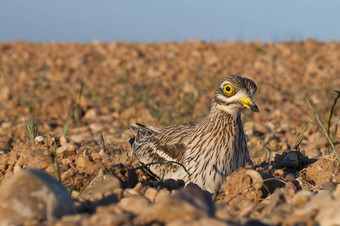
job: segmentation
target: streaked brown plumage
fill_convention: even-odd
[[[146,125],[136,124],[140,127],[128,127],[136,134],[130,141],[133,150],[136,155],[143,164],[162,161],[174,161],[180,163],[189,171],[190,175],[178,164],[171,163],[165,164],[154,164],[150,166],[150,170],[157,176],[161,178],[165,178],[182,179],[186,182],[192,182],[197,184],[204,189],[212,193],[217,192],[226,176],[230,174],[237,169],[246,165],[247,163],[252,164],[249,154],[241,120],[241,110],[246,107],[258,113],[258,108],[252,100],[257,88],[255,84],[252,80],[238,76],[232,75],[221,80],[218,87],[215,91],[210,112],[202,121],[195,123],[185,123],[173,125],[162,129]]]

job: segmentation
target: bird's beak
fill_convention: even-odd
[[[256,104],[255,104],[251,98],[247,97],[246,98],[242,98],[238,100],[243,104],[243,106],[255,112],[259,112],[259,110]]]

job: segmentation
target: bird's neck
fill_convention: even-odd
[[[239,110],[235,110],[231,108],[228,108],[228,106],[222,106],[214,102],[213,101],[209,115],[206,117],[216,122],[216,118],[218,118],[223,121],[224,121],[223,118],[228,119],[232,120],[230,121],[235,121],[241,123],[241,113]]]

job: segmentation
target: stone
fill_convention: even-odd
[[[166,189],[161,189],[156,195],[155,199],[154,201],[156,202],[162,199],[170,196],[170,191]]]
[[[317,188],[324,190],[327,190],[331,192],[335,191],[338,184],[339,185],[340,183],[338,182],[328,182],[320,184],[319,185],[318,183]]]
[[[151,202],[146,198],[142,196],[135,196],[133,197],[129,197],[121,199],[117,205],[118,205],[118,207],[125,211],[133,213],[134,215],[138,215],[140,214],[151,205]]]
[[[71,198],[64,187],[50,175],[42,171],[33,169],[28,170],[22,169],[10,179],[2,184],[0,188],[0,225],[17,224],[23,224],[28,221],[37,220],[37,221],[48,220],[48,221],[57,219],[69,214],[74,214],[76,211],[75,207]]]
[[[210,195],[209,192],[204,191],[195,184],[189,183],[186,187],[179,190],[173,195],[167,198],[165,198],[156,203],[152,206],[146,209],[139,215],[134,219],[134,224],[148,224],[154,222],[158,222],[164,224],[172,222],[179,219],[186,220],[188,221],[211,216],[214,216],[215,212],[215,207]]]
[[[340,184],[338,184],[336,188],[333,192],[333,196],[337,199],[340,199]]]
[[[35,149],[26,152],[26,155],[23,155],[19,158],[23,158],[24,164],[24,168],[45,169],[51,165],[50,158],[49,156],[45,154],[45,150],[41,149]]]
[[[108,192],[114,192],[115,189],[120,188],[122,187],[121,180],[116,177],[112,175],[102,175],[95,177],[90,183],[84,190],[80,197],[84,199],[90,199],[95,197],[99,195],[97,194],[104,195]]]
[[[76,161],[77,167],[86,167],[92,165],[93,165],[93,161],[92,163],[88,156],[79,156]]]
[[[298,192],[297,192],[294,197],[293,196],[292,203],[296,206],[302,206],[306,204],[311,198],[313,195],[314,194],[310,191],[306,190],[302,190]]]
[[[75,145],[70,143],[67,143],[62,146],[58,148],[57,149],[56,151],[57,155],[69,153],[74,153],[76,149],[76,146]]]
[[[152,202],[156,201],[155,200],[155,198],[157,194],[157,190],[154,188],[148,187],[150,188],[147,188],[144,194],[145,197]]]
[[[42,143],[43,142],[45,138],[42,136],[39,136],[35,137],[34,141],[37,143]]]
[[[86,139],[87,139],[87,136],[84,134],[74,134],[76,135],[72,135],[70,138],[71,140],[77,143],[80,143]]]
[[[61,146],[63,146],[67,144],[68,142],[67,138],[65,136],[61,136],[59,139],[59,142]]]
[[[327,207],[325,208],[321,208],[319,212],[316,217],[316,221],[320,224],[319,225],[327,226],[340,225],[340,216],[338,207],[340,206],[340,199],[337,199],[330,203],[327,203]]]
[[[89,126],[92,132],[97,133],[103,130],[104,126],[104,124],[102,123],[93,123],[95,124],[90,124]]]
[[[285,177],[286,180],[289,181],[294,181],[296,178],[294,174],[290,173],[288,173]]]
[[[333,200],[331,192],[324,190],[320,190],[316,195],[312,197],[310,201],[301,209],[298,209],[294,212],[298,215],[306,215],[310,213],[312,213],[312,211],[317,211],[322,209],[326,209],[330,207]]]
[[[92,108],[90,109],[85,112],[84,119],[95,119],[97,117],[97,113],[96,109]]]
[[[185,201],[174,198],[169,197],[160,201],[156,203],[152,206],[146,209],[139,215],[135,218],[134,223],[140,225],[144,225],[149,224],[153,222],[159,222],[163,224],[169,223],[178,219],[188,220],[192,220],[197,219],[203,217],[208,217],[208,214],[202,210],[197,208]]]

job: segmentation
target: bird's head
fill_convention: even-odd
[[[226,77],[220,81],[219,85],[214,94],[214,101],[220,109],[225,111],[230,114],[234,114],[240,112],[242,109],[247,108],[255,112],[259,112],[257,105],[253,102],[253,97],[257,89],[256,84],[250,79],[234,75],[231,75]]]

